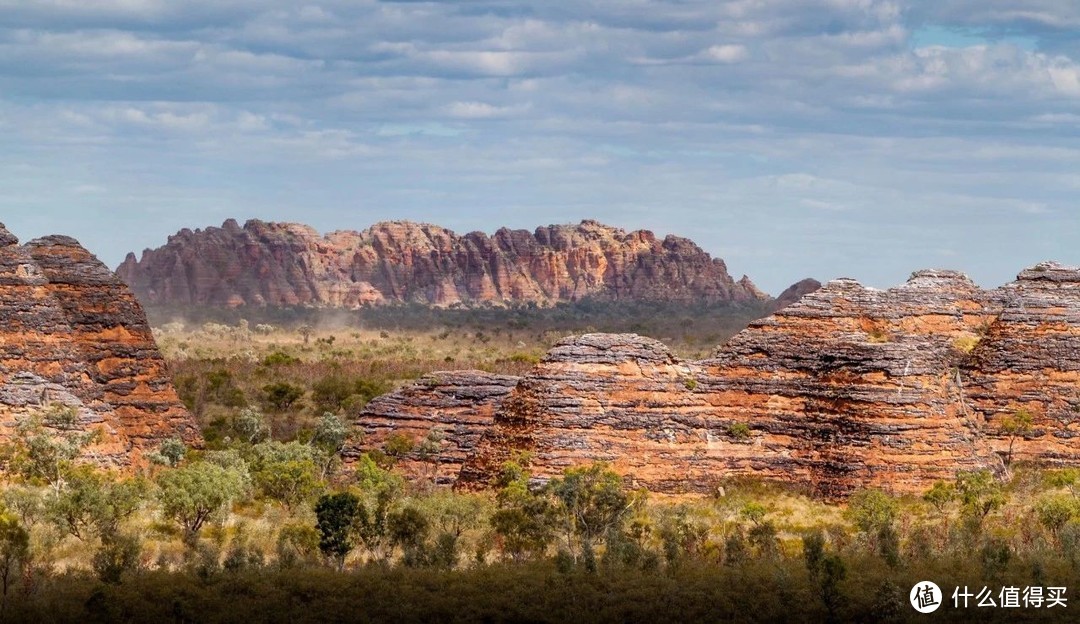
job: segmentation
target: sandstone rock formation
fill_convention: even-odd
[[[702,372],[700,367],[679,360],[660,342],[632,334],[588,334],[563,340],[521,381],[496,413],[495,423],[461,473],[462,485],[484,485],[515,450],[531,453],[533,477],[544,480],[560,474],[565,468],[598,460],[611,463],[614,469],[629,476],[633,485],[664,492],[708,491],[729,466],[751,461],[755,450],[732,439],[721,421],[713,417],[708,398],[697,385]]]
[[[486,415],[468,420],[469,453],[459,474],[459,485],[482,488],[517,450],[531,453],[533,476],[542,482],[572,465],[607,460],[630,484],[666,493],[710,492],[724,476],[750,475],[799,484],[826,498],[839,499],[864,486],[915,494],[961,470],[987,469],[1002,475],[1012,445],[1012,459],[1059,465],[1080,464],[1080,447],[1073,440],[1080,429],[1080,270],[1047,262],[1022,272],[1016,282],[991,291],[979,289],[964,275],[951,271],[919,271],[902,286],[886,290],[867,288],[850,279],[834,280],[744,330],[703,362],[683,362],[658,341],[634,335],[590,334],[561,340],[533,370],[517,381],[500,377],[497,392],[469,392],[469,383],[485,389],[495,382],[491,376],[475,372],[446,384],[428,382],[378,401],[378,413],[361,417],[368,427],[395,427],[395,421],[429,423],[434,417],[430,404],[446,405],[445,388],[451,388],[457,413]],[[1003,421],[1022,409],[1033,415],[1033,427],[1016,435],[1002,430]],[[454,442],[443,479],[460,463],[462,444]]]
[[[492,424],[495,412],[518,382],[518,377],[497,375],[473,370],[469,371],[445,371],[432,373],[399,390],[374,399],[362,411],[354,425],[362,435],[361,444],[344,449],[345,462],[352,463],[364,450],[383,448],[391,433],[398,433],[423,448],[425,442],[436,445],[435,449],[415,448],[397,464],[409,475],[433,478],[436,483],[447,485],[454,483],[465,460],[474,450],[482,435]]]
[[[919,271],[903,286],[883,291],[866,288],[851,280],[836,280],[768,318],[755,323],[720,348],[705,363],[703,384],[719,418],[745,423],[765,454],[784,458],[787,465],[779,473],[801,481],[829,498],[843,497],[857,487],[878,487],[903,492],[920,492],[935,480],[951,478],[957,470],[985,468],[1000,469],[1000,460],[981,438],[981,417],[965,401],[962,375],[957,371],[964,354],[956,347],[993,319],[997,305],[994,294],[980,290],[962,274],[945,271]]]
[[[1080,465],[1080,393],[1080,268],[1063,266],[1055,263],[1042,263],[1020,273],[1017,280],[998,290],[1003,306],[999,314],[982,329],[965,370],[966,388],[972,407],[987,420],[986,430],[998,452],[1007,454],[1011,436],[1002,432],[1003,422],[1023,409],[1033,418],[1032,426],[1015,445],[1013,453],[1016,460],[1032,460],[1053,465]]]
[[[242,227],[230,219],[220,228],[179,232],[160,249],[144,251],[140,260],[131,253],[117,272],[145,304],[165,305],[264,306],[312,305],[350,308],[366,304],[418,302],[442,306],[472,302],[532,302],[543,304],[591,297],[614,300],[652,300],[698,302],[755,302],[769,300],[747,277],[734,281],[722,260],[712,258],[691,241],[671,235],[659,240],[649,231],[628,232],[588,220],[574,226],[547,226],[534,231],[499,229],[492,237],[478,231],[461,236],[438,226],[405,222],[381,222],[361,232],[340,231],[321,236],[310,227],[296,224],[249,221]]]
[[[88,453],[103,464],[126,465],[155,449],[162,439],[177,436],[194,445],[200,438],[193,419],[178,400],[141,308],[130,291],[113,273],[73,239],[55,236],[38,239],[23,246],[0,224],[0,437],[10,435],[17,421],[33,411],[57,404],[75,408],[81,428],[102,430],[100,441]]]

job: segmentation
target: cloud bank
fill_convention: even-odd
[[[0,218],[23,237],[60,231],[76,235],[111,265],[182,227],[214,225],[229,217],[304,221],[324,230],[363,227],[377,220],[401,218],[436,222],[460,231],[597,219],[619,226],[687,235],[774,294],[798,278],[852,276],[876,286],[900,282],[913,269],[932,266],[961,268],[988,286],[1008,280],[1019,268],[1049,257],[1080,264],[1074,239],[1080,223],[1075,201],[1080,185],[1080,8],[1065,0],[945,0],[934,2],[871,0],[594,0],[529,2],[217,1],[114,0],[0,0]]]

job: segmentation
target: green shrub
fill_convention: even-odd
[[[281,351],[276,351],[264,357],[261,363],[266,367],[272,367],[285,366],[299,363],[300,359]]]
[[[751,439],[751,428],[745,423],[738,422],[736,423],[732,423],[728,428],[728,435],[736,441],[742,442]]]
[[[263,386],[263,401],[267,408],[276,411],[284,411],[290,409],[300,399],[304,396],[305,392],[303,388],[286,382],[276,382]]]

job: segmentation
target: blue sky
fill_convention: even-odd
[[[218,225],[226,218],[301,221],[322,230],[361,229],[379,220],[410,219],[438,223],[459,232],[598,219],[613,225],[686,235],[773,294],[799,278],[851,276],[869,285],[892,286],[920,267],[961,268],[986,287],[1004,283],[1023,267],[1048,258],[1080,265],[1080,3],[1064,0],[680,0],[468,1],[436,2],[193,0],[0,0],[0,220],[24,240],[47,233],[71,233],[113,267],[129,252],[157,246],[179,228]]]

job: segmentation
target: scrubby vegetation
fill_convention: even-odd
[[[210,450],[227,447],[232,441],[256,435],[280,441],[305,438],[325,412],[341,413],[345,420],[355,416],[372,398],[436,370],[477,369],[495,373],[521,375],[531,369],[554,343],[567,335],[598,330],[637,332],[662,339],[686,356],[701,357],[764,312],[756,307],[709,306],[673,307],[627,303],[580,302],[547,308],[533,306],[436,309],[420,305],[370,308],[354,312],[301,309],[192,310],[191,314],[202,322],[168,320],[154,329],[156,339],[170,365],[175,386],[187,408],[197,417]],[[250,431],[253,417],[265,422],[266,430]],[[160,319],[179,317],[179,313],[156,313]],[[692,390],[698,382],[687,377],[686,386]]]
[[[24,433],[3,452],[7,473],[0,524],[0,614],[10,620],[233,621],[787,621],[832,620],[901,621],[916,615],[907,604],[907,590],[918,580],[933,579],[950,594],[952,587],[1075,586],[1080,575],[1080,470],[1041,471],[1014,465],[1010,482],[1001,482],[987,472],[966,472],[918,497],[897,498],[876,490],[856,492],[845,505],[830,505],[778,485],[745,480],[729,481],[711,498],[664,498],[633,490],[604,464],[576,467],[543,485],[531,479],[527,454],[506,463],[491,492],[453,492],[406,480],[395,470],[393,448],[370,454],[345,467],[338,456],[348,432],[336,414],[325,413],[304,436],[285,441],[268,437],[271,420],[255,410],[212,450],[191,450],[171,439],[162,444],[151,465],[134,475],[113,474],[74,462],[70,448],[93,441],[72,436],[60,407],[24,420]],[[998,612],[944,609],[938,618],[960,622]],[[1054,611],[1032,609],[1010,612],[1011,619],[1053,618]]]
[[[546,484],[531,479],[527,454],[507,463],[490,492],[455,492],[435,487],[430,479],[406,480],[395,463],[417,447],[435,461],[443,441],[390,435],[382,446],[346,465],[340,454],[352,432],[346,425],[372,397],[435,369],[473,368],[523,374],[563,332],[546,326],[412,326],[407,307],[398,328],[327,326],[317,318],[300,318],[291,328],[268,318],[186,326],[171,322],[156,329],[183,401],[198,417],[207,440],[204,449],[187,449],[180,440],[165,440],[136,474],[113,473],[77,463],[76,456],[97,438],[76,428],[70,410],[54,406],[15,423],[20,435],[2,453],[5,478],[0,515],[0,621],[430,621],[626,622],[631,621],[902,621],[919,618],[906,601],[915,581],[935,580],[950,599],[952,588],[1077,586],[1080,579],[1080,470],[1042,471],[1012,463],[1006,483],[985,472],[961,473],[918,496],[897,498],[880,491],[856,492],[845,505],[828,504],[781,485],[745,480],[724,481],[711,498],[653,496],[632,489],[603,464],[576,467]],[[942,609],[937,620],[1055,621],[1059,612],[1047,609],[976,609]],[[1029,419],[1020,412],[1006,424],[1021,436]],[[748,441],[747,429],[736,422],[727,431],[733,441]]]
[[[702,357],[753,320],[768,315],[764,304],[691,304],[652,302],[608,302],[589,299],[547,307],[521,304],[505,307],[490,305],[458,305],[443,309],[421,304],[373,306],[351,311],[316,308],[147,308],[152,325],[162,329],[162,336],[178,335],[202,328],[204,334],[219,338],[235,337],[238,328],[260,341],[282,341],[287,335],[295,337],[313,353],[339,351],[359,356],[401,347],[418,355],[484,360],[495,353],[507,358],[514,353],[535,354],[566,335],[595,331],[636,333],[660,340],[685,357]],[[210,357],[235,354],[239,351],[221,344],[220,340],[185,340],[172,343],[172,352],[195,357]]]

